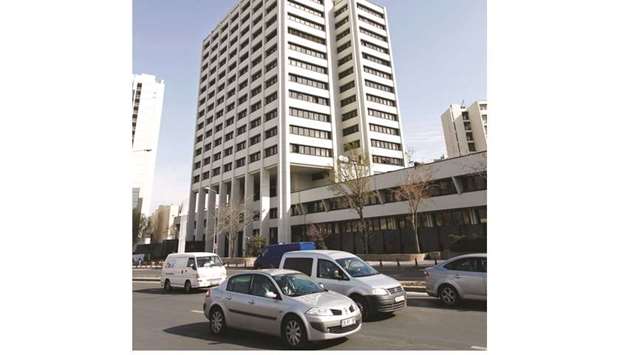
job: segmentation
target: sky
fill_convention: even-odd
[[[469,103],[486,97],[486,0],[374,0],[387,8],[401,117],[406,147],[413,147],[415,161],[431,161],[445,153],[440,116],[452,103]],[[202,40],[239,0],[133,0],[133,72],[152,74],[165,81],[165,94],[155,172],[151,210],[162,204],[177,204],[187,200],[189,195],[200,61]]]

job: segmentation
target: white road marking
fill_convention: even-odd
[[[191,310],[192,313],[196,313],[203,314],[205,313],[201,310]]]
[[[151,284],[155,283],[160,284],[160,281],[131,281],[134,283],[144,283]]]
[[[486,350],[486,347],[476,346],[471,346],[471,349],[478,350]]]
[[[424,292],[416,292],[408,291],[407,293],[406,291],[407,297],[407,299],[429,299],[433,298],[426,293]]]

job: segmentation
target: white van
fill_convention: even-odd
[[[379,272],[355,255],[344,251],[328,250],[314,250],[310,251],[292,251],[283,255],[279,268],[296,270],[304,273],[312,278],[326,289],[340,293],[349,297],[355,301],[362,312],[363,320],[367,319],[369,315],[376,313],[390,313],[404,308],[406,304],[406,294],[401,284],[396,280]]]
[[[220,284],[226,277],[226,270],[221,260],[218,255],[213,253],[202,252],[200,253],[182,253],[184,254],[173,253],[168,255],[163,265],[160,280],[161,285],[166,291],[170,291],[174,287],[183,287],[186,292],[190,292],[194,288],[207,287]]]

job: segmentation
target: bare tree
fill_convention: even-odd
[[[374,194],[371,188],[370,167],[369,161],[365,156],[356,155],[358,156],[347,157],[338,162],[333,179],[333,184],[329,187],[335,194],[344,198],[350,209],[354,210],[359,217],[358,226],[364,241],[364,252],[369,253],[368,230],[364,214],[364,208]]]
[[[411,222],[413,231],[416,250],[416,253],[420,253],[421,249],[419,240],[418,229],[419,224],[417,216],[420,203],[424,200],[432,196],[432,177],[430,167],[425,165],[421,165],[416,168],[410,170],[405,180],[398,189],[396,193],[398,198],[401,200],[407,201],[411,217]]]
[[[266,244],[266,238],[259,234],[260,235],[255,235],[247,238],[246,247],[247,245],[246,254],[248,256],[254,257],[259,255],[258,254]]]
[[[325,241],[329,236],[326,227],[323,225],[312,224],[308,227],[307,234],[309,239],[315,243],[318,249],[327,249],[327,245],[326,245]]]
[[[228,237],[228,255],[232,256],[235,250],[237,238],[237,233],[244,230],[248,226],[253,223],[253,216],[256,211],[249,208],[250,204],[249,201],[244,203],[234,203],[230,201],[218,206],[215,213],[217,222],[215,228],[217,235],[224,234],[227,239]]]
[[[149,221],[144,214],[141,214],[140,209],[134,208],[132,212],[132,242],[134,247],[140,240],[144,238],[144,235]]]

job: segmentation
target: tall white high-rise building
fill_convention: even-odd
[[[451,104],[446,112],[441,115],[442,126],[448,159],[481,151],[486,151],[487,147],[486,141],[487,137],[487,101],[477,101],[467,107],[463,104]]]
[[[403,138],[386,8],[365,0],[241,0],[203,41],[196,125],[187,228],[188,240],[205,240],[206,249],[210,251],[216,240],[218,252],[223,253],[225,240],[215,235],[215,206],[222,201],[245,204],[257,212],[252,226],[238,233],[238,241],[245,240],[244,235],[260,233],[272,242],[288,242],[292,239],[289,218],[299,206],[291,205],[292,195],[301,190],[328,184],[341,155],[360,154],[371,162],[371,173],[381,173],[406,167]],[[207,222],[194,224],[195,220],[202,221],[208,209]]]
[[[133,82],[132,99],[133,103],[132,124],[132,166],[133,170],[132,179],[132,208],[140,208],[142,214],[149,215],[151,211],[150,207],[153,181],[159,136],[164,92],[164,80],[157,80],[155,76],[146,74],[133,75]]]

